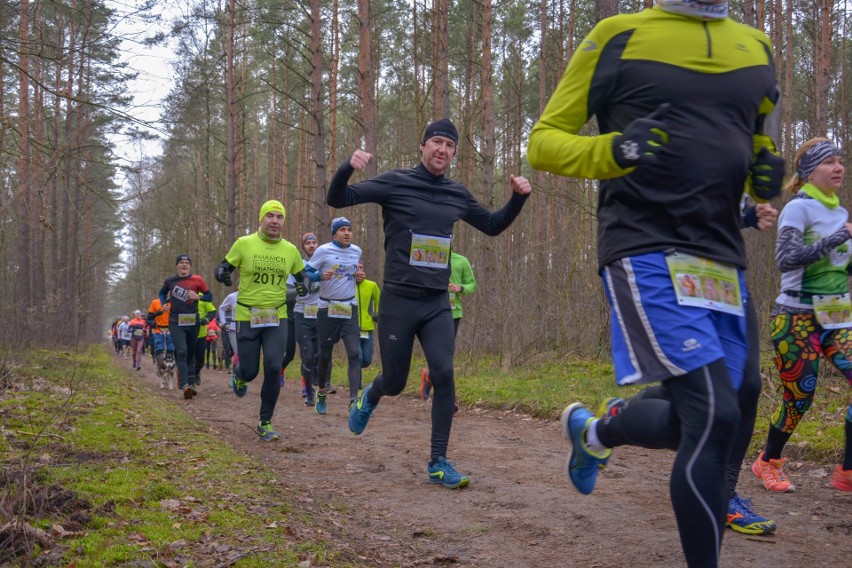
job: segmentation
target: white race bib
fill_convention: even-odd
[[[330,301],[328,307],[328,317],[342,319],[351,319],[352,313],[352,305],[347,302],[342,302]]]
[[[410,265],[444,269],[448,267],[452,238],[418,234],[412,232],[412,237],[410,255]]]
[[[666,260],[679,304],[704,308],[744,316],[742,297],[737,269],[733,266],[683,253],[675,253],[666,256]]]
[[[279,325],[278,308],[250,308],[250,328],[276,327]]]
[[[196,324],[197,314],[178,314],[178,326],[192,326]]]
[[[838,329],[852,327],[852,302],[850,302],[850,293],[845,294],[831,295],[813,295],[813,307],[818,321],[824,329]]]

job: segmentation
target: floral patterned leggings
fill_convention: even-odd
[[[813,314],[790,314],[782,313],[775,316],[772,322],[772,340],[775,347],[775,362],[780,374],[784,393],[784,401],[771,417],[771,426],[783,432],[791,435],[813,401],[816,387],[820,353],[840,371],[852,386],[852,328],[824,330]],[[846,414],[846,421],[852,421],[852,403]]]

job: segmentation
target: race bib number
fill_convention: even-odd
[[[178,314],[178,326],[192,326],[196,324],[197,314]]]
[[[250,308],[250,328],[276,327],[279,325],[278,308]]]
[[[352,315],[352,305],[349,303],[333,301],[329,303],[328,310],[328,317],[342,319],[350,319]]]
[[[143,336],[143,332],[141,329],[137,329],[133,331],[133,336],[136,337],[141,337]]]
[[[852,302],[850,302],[850,293],[839,295],[813,295],[813,307],[818,321],[824,329],[836,329],[852,327]]]
[[[410,255],[410,265],[444,269],[448,267],[452,239],[448,237],[441,237],[412,233],[412,241]]]
[[[676,295],[679,304],[704,308],[744,316],[744,311],[741,290],[737,270],[734,266],[682,253],[667,255],[666,260]]]
[[[306,319],[316,319],[318,316],[318,312],[319,308],[318,304],[310,304],[304,306],[304,314],[303,314]]]

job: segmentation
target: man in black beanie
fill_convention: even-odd
[[[449,119],[439,119],[426,126],[420,146],[421,162],[413,168],[390,171],[354,185],[347,184],[355,170],[361,170],[373,159],[373,155],[358,149],[341,165],[331,181],[326,202],[334,208],[372,202],[382,206],[386,254],[383,285],[379,308],[378,336],[383,370],[362,393],[350,410],[349,427],[354,434],[361,434],[381,397],[398,395],[406,386],[415,336],[419,339],[427,361],[434,391],[432,414],[431,454],[427,468],[429,481],[451,489],[468,485],[469,478],[456,470],[446,457],[455,404],[453,358],[455,346],[453,320],[448,291],[454,223],[460,220],[493,237],[510,226],[532,190],[526,178],[510,176],[512,196],[503,208],[495,212],[486,210],[463,185],[444,176],[457,152],[458,132]]]

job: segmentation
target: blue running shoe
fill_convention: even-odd
[[[231,377],[229,381],[229,385],[232,389],[235,395],[241,398],[245,396],[247,392],[248,384],[244,381],[240,379],[236,376],[236,371],[232,371]]]
[[[317,414],[321,415],[325,415],[327,411],[327,394],[320,391],[317,395],[315,405],[314,407]]]
[[[278,433],[274,431],[272,427],[270,422],[266,421],[267,422],[260,422],[256,429],[257,434],[265,441],[271,442],[279,439]]]
[[[454,469],[452,462],[447,461],[443,456],[438,458],[434,464],[427,464],[427,468],[429,475],[429,482],[433,484],[442,484],[445,488],[453,489],[463,487],[469,485],[469,478]]]
[[[726,522],[726,526],[738,532],[751,535],[763,535],[773,533],[776,529],[776,525],[775,521],[761,516],[755,513],[751,510],[751,499],[742,499],[739,495],[735,494],[729,501]]]
[[[376,406],[368,401],[368,394],[372,388],[372,384],[365,389],[350,410],[349,415],[349,427],[351,432],[356,435],[362,434]]]
[[[311,407],[315,406],[315,394],[313,390],[309,391],[311,392],[306,392],[304,399],[304,403],[306,407]]]
[[[591,451],[587,446],[584,437],[587,426],[596,419],[585,406],[578,402],[572,404],[565,408],[561,416],[561,428],[564,437],[571,442],[571,446],[566,463],[566,472],[572,483],[579,492],[587,495],[593,492],[601,464],[605,464],[611,453],[610,448],[601,454]]]

